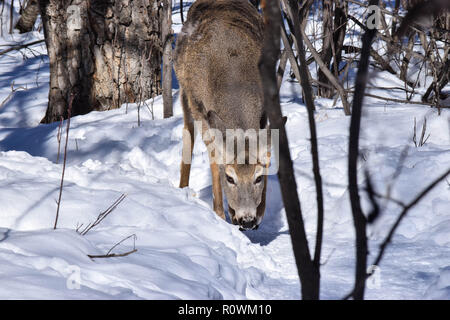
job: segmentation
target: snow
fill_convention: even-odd
[[[175,117],[162,120],[162,100],[159,96],[140,109],[141,125],[138,127],[137,106],[133,104],[105,112],[94,112],[71,119],[64,187],[57,230],[53,230],[62,169],[61,159],[57,164],[58,145],[57,138],[58,124],[38,125],[45,112],[48,93],[49,68],[44,44],[37,44],[32,49],[0,56],[0,103],[11,96],[0,108],[0,299],[300,299],[300,287],[276,174],[269,177],[266,214],[258,231],[240,232],[236,226],[217,217],[213,211],[210,175],[206,148],[197,137],[192,166],[190,188],[178,189],[183,121],[178,89],[174,89]],[[361,148],[364,160],[359,161],[361,181],[364,185],[364,172],[367,168],[376,191],[385,195],[391,184],[391,196],[406,203],[428,184],[450,166],[450,114],[446,108],[440,113],[425,106],[395,103],[366,98],[362,126]],[[441,183],[412,210],[400,226],[375,275],[368,283],[367,299],[450,299],[450,185],[448,180]],[[321,278],[321,299],[339,299],[352,289],[355,263],[354,232],[346,185],[348,127],[350,118],[345,116],[340,101],[334,107],[332,99],[316,99],[316,116],[325,202],[325,223]],[[315,189],[312,174],[308,123],[299,85],[286,75],[281,91],[282,112],[288,117],[287,129],[309,244],[314,249],[316,216]],[[369,228],[370,262],[377,255],[378,247],[402,208],[381,199],[384,214]],[[125,200],[100,224],[83,237],[75,231],[77,226],[95,221],[98,215],[112,204],[121,194],[126,194]],[[414,117],[419,133],[425,116],[430,137],[424,146],[416,148],[412,140]],[[372,72],[370,85],[402,87],[401,83],[391,74]],[[114,249],[113,253],[125,253],[136,247],[138,251],[125,257],[90,259],[87,255],[103,255],[119,241],[135,234]],[[4,35],[0,45],[43,38],[41,34],[35,32],[25,35]],[[402,91],[370,89],[370,93],[404,99]],[[180,30],[179,12],[174,10],[175,32]],[[363,206],[368,212],[371,206],[363,194]],[[13,80],[15,88],[24,88],[10,95]],[[392,182],[398,167],[402,170],[397,179]],[[405,149],[408,157],[401,161]]]

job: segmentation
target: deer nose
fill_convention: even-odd
[[[245,230],[249,230],[254,228],[256,224],[257,220],[256,218],[248,216],[244,217],[239,219],[239,225]]]

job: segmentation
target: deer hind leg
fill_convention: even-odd
[[[191,167],[192,153],[194,146],[195,137],[194,132],[194,125],[192,115],[189,106],[189,101],[187,96],[181,90],[182,108],[183,106],[184,118],[183,143],[182,156],[180,174],[180,182],[179,187],[182,188],[189,186],[189,180]]]

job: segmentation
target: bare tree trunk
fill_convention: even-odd
[[[132,0],[39,0],[50,64],[50,87],[48,108],[42,122],[47,123],[59,120],[61,116],[66,118],[69,95],[74,94],[72,116],[88,113],[93,110],[105,110],[119,107],[126,102],[134,102],[150,98],[155,94],[160,94],[161,44],[161,1]]]
[[[10,10],[9,33],[10,34],[14,33],[13,32],[13,24],[14,8],[14,0],[11,0]]]
[[[325,65],[327,69],[330,69],[332,54],[332,49],[333,33],[332,0],[322,0],[323,10],[322,37],[322,49],[321,58]],[[332,97],[334,91],[331,86],[327,77],[322,70],[319,70],[318,79],[319,83],[322,83],[326,85],[319,85],[318,94],[323,97],[328,98]]]
[[[279,66],[277,72],[277,82],[278,90],[280,89],[284,75],[287,63],[288,58],[288,54],[287,49],[286,49],[282,51],[280,59]]]
[[[394,35],[396,33],[397,25],[396,27],[397,21],[397,16],[400,6],[400,0],[395,0],[394,9],[394,14],[392,18],[391,33],[391,35]]]
[[[172,87],[172,72],[173,68],[172,47],[173,36],[172,25],[172,0],[164,0],[163,3],[162,33],[163,45],[163,106],[164,118],[168,118],[173,116],[173,110]]]
[[[362,43],[361,56],[355,81],[355,91],[353,101],[349,137],[348,170],[349,193],[356,236],[356,262],[354,294],[353,295],[354,299],[359,300],[364,299],[365,287],[365,281],[367,277],[367,257],[368,253],[367,234],[366,227],[367,223],[367,219],[362,210],[359,194],[357,172],[357,165],[359,154],[359,141],[362,112],[363,100],[367,82],[368,74],[370,52],[373,40],[377,31],[374,27],[373,29],[367,29],[362,38]],[[379,0],[370,0],[368,5],[378,5]]]
[[[15,26],[15,29],[18,29],[20,33],[24,33],[32,31],[34,25],[36,21],[37,17],[39,13],[39,8],[38,1],[36,0],[29,0],[26,4],[24,9],[21,14],[21,16]]]
[[[302,29],[301,30],[302,23],[299,18],[300,18],[298,4],[297,0],[289,0],[289,6],[288,10],[290,18],[292,19],[293,31],[294,36],[297,40],[298,48],[299,49],[298,54],[300,62],[301,85],[303,89],[304,98],[307,108],[310,131],[311,151],[314,177],[316,189],[316,196],[318,213],[317,214],[317,228],[315,248],[312,271],[313,271],[311,280],[313,283],[313,287],[316,291],[317,299],[319,299],[320,287],[320,264],[323,235],[324,209],[322,183],[319,164],[319,156],[316,125],[314,115],[315,109],[311,86],[307,72],[308,68],[306,61],[306,56],[303,42]]]
[[[334,1],[328,0],[323,0],[323,19],[322,32],[323,36],[322,41],[323,45],[322,46],[321,58],[327,69],[332,71],[337,79],[339,76],[339,66],[342,59],[342,51],[345,37],[347,21],[348,4],[343,0],[338,0]],[[319,95],[328,98],[332,97],[334,93],[333,87],[332,87],[328,76],[320,69],[318,74],[319,88]],[[333,57],[333,65],[330,64]]]
[[[410,52],[413,50],[415,38],[415,33],[411,35],[410,34],[408,41],[408,52],[405,53],[400,70],[400,79],[406,83],[410,83],[408,79],[408,75],[407,75],[409,63],[412,57]]]
[[[294,254],[301,283],[302,299],[319,299],[318,275],[311,260],[298,194],[288,142],[280,107],[276,73],[276,64],[280,49],[281,14],[278,0],[262,0],[262,6],[264,10],[265,34],[263,53],[259,65],[264,91],[264,106],[269,118],[271,129],[279,129],[279,147],[280,152],[279,161],[279,170],[278,174],[282,196],[288,222]]]
[[[450,58],[449,60],[448,55],[447,53],[445,63],[441,68],[437,77],[438,81],[432,81],[434,82],[430,85],[425,93],[422,98],[422,101],[429,101],[429,97],[430,95],[433,91],[439,95],[444,87],[446,86],[450,79]],[[435,96],[435,100],[439,97]]]
[[[179,1],[180,11],[180,15],[182,24],[184,24],[184,19],[183,4],[183,0],[181,0]]]
[[[5,4],[5,0],[2,0],[0,1],[2,5],[1,7],[0,14],[0,36],[3,37],[3,15]]]
[[[335,1],[334,20],[334,33],[333,37],[334,47],[335,52],[334,59],[332,70],[334,71],[336,77],[339,78],[339,70],[340,64],[342,60],[342,52],[347,28],[347,23],[348,5],[346,1],[342,0],[337,0],[339,1]]]

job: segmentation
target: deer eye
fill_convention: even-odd
[[[226,178],[227,182],[234,185],[235,183],[234,179],[228,175],[226,175]]]
[[[254,183],[255,184],[259,184],[262,180],[262,176],[258,176],[260,177],[257,177]]]

